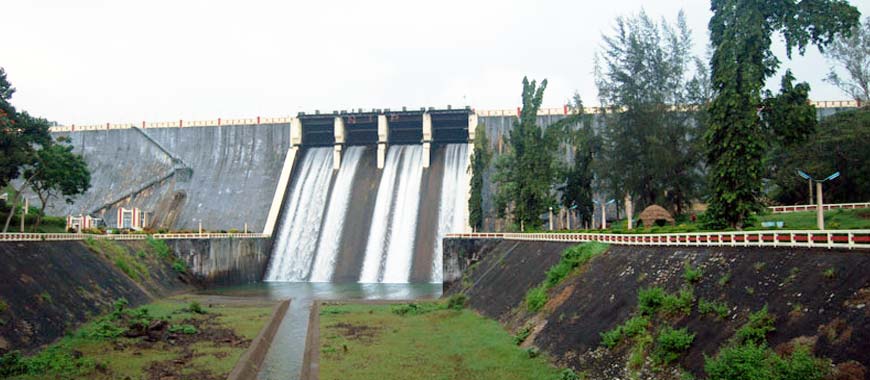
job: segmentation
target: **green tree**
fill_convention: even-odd
[[[552,192],[553,184],[558,179],[559,162],[553,157],[559,145],[553,128],[545,130],[536,124],[537,114],[542,102],[547,81],[543,80],[539,87],[535,81],[530,82],[524,77],[522,97],[523,104],[520,115],[508,137],[508,152],[497,159],[494,181],[498,186],[495,196],[495,204],[501,218],[510,214],[514,223],[531,228],[539,227],[541,223],[540,216],[556,203]]]
[[[851,33],[851,37],[835,40],[825,52],[825,56],[839,65],[846,71],[846,77],[841,76],[835,68],[831,67],[826,80],[839,88],[857,101],[863,104],[870,101],[870,17],[866,17],[861,27],[855,27]]]
[[[863,202],[870,199],[870,150],[866,146],[866,141],[870,140],[870,108],[865,108],[838,113],[822,120],[818,128],[802,143],[786,147],[776,160],[777,170],[773,172],[772,181],[771,198],[782,204],[805,203],[809,195],[806,181],[795,175],[798,168],[815,176],[825,176],[838,170],[842,175],[837,180],[826,183],[824,194],[826,201],[837,203],[842,202]]]
[[[710,196],[707,214],[712,225],[719,227],[729,226],[739,228],[743,227],[751,215],[761,208],[760,201],[764,171],[763,159],[767,150],[759,109],[764,82],[777,71],[779,61],[770,49],[773,33],[779,32],[783,35],[788,57],[796,47],[802,55],[808,45],[814,44],[822,48],[830,44],[838,34],[846,34],[858,23],[859,11],[842,0],[711,0],[711,9],[714,14],[709,24],[711,40],[714,50],[711,62],[711,78],[716,96],[709,108],[710,124],[707,134]]]
[[[680,214],[698,194],[703,182],[700,143],[703,125],[694,117],[700,108],[693,105],[694,97],[704,94],[698,88],[706,83],[705,70],[701,64],[699,76],[688,78],[692,65],[698,61],[690,55],[691,37],[682,11],[673,25],[663,20],[659,25],[642,12],[637,16],[617,18],[614,34],[604,36],[604,50],[598,57],[596,67],[596,82],[604,112],[603,154],[598,166],[598,171],[606,192],[615,195],[630,195],[642,205],[663,204]]]
[[[562,198],[562,204],[575,212],[582,226],[584,220],[592,224],[593,208],[593,186],[594,177],[593,166],[594,158],[600,148],[600,143],[593,128],[592,115],[585,114],[582,99],[575,92],[573,104],[569,105],[571,112],[567,117],[552,125],[548,128],[562,129],[562,139],[572,152],[573,162],[565,168],[564,179],[564,185],[560,187]]]
[[[471,227],[476,231],[480,231],[483,227],[483,223],[485,218],[483,206],[483,190],[486,172],[488,170],[492,155],[490,151],[489,142],[487,138],[485,125],[479,123],[475,129],[475,137],[473,143],[473,153],[471,165],[472,174],[471,183],[471,195],[469,199],[469,219]]]
[[[31,179],[29,185],[40,201],[40,211],[33,227],[34,231],[39,227],[46,208],[49,202],[59,195],[64,196],[66,203],[72,203],[72,198],[87,191],[90,186],[91,177],[87,164],[81,155],[73,153],[73,148],[65,138],[60,138],[55,142],[47,144],[40,149],[36,151],[36,160],[33,166],[24,170],[24,177]]]
[[[45,143],[50,140],[47,124],[37,122],[26,113],[19,113],[10,102],[15,89],[8,80],[4,69],[0,67],[0,188],[5,187],[12,180],[18,177],[23,166],[32,162],[35,145]]]

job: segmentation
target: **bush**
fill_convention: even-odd
[[[569,247],[562,252],[560,262],[548,269],[546,280],[547,290],[559,284],[565,278],[576,268],[587,263],[596,256],[606,251],[608,245],[600,243],[591,242]]]
[[[676,329],[666,326],[659,333],[656,339],[656,346],[654,352],[654,357],[657,362],[667,364],[679,358],[679,355],[690,347],[696,334],[690,334],[687,328]]]
[[[748,344],[737,346],[722,348],[715,358],[706,358],[704,369],[708,376],[708,380],[731,380],[736,379],[759,380],[774,380],[776,379],[771,356],[769,351],[766,346],[753,344]]]
[[[173,261],[172,265],[172,269],[177,272],[183,274],[187,273],[187,263],[181,259],[177,259]]]
[[[47,374],[51,374],[50,378],[64,379],[81,377],[93,371],[95,365],[94,360],[83,358],[79,355],[75,355],[65,346],[52,346],[31,357],[24,357],[17,351],[8,352],[0,358],[0,374],[3,378],[21,375],[26,375],[36,378],[48,378]]]
[[[407,304],[394,305],[392,309],[393,313],[401,316],[426,314],[427,313],[442,309],[443,307],[436,303],[424,303],[422,304],[411,303]]]
[[[777,362],[777,371],[781,380],[818,380],[824,378],[830,371],[830,361],[821,359],[812,356],[810,347],[803,345],[798,345],[790,356]]]
[[[204,309],[199,302],[194,301],[189,304],[188,309],[191,313],[200,314],[205,314],[207,313]]]
[[[515,336],[514,337],[514,343],[518,346],[522,344],[531,333],[531,329],[528,325],[519,330]]]
[[[687,283],[694,283],[699,282],[702,276],[702,272],[699,268],[694,268],[686,261],[683,275],[684,279]]]
[[[0,314],[1,314],[8,310],[8,305],[5,301],[1,300],[0,301]]]
[[[448,299],[447,306],[448,309],[457,310],[461,310],[464,308],[467,301],[467,297],[463,294],[455,294]]]
[[[181,325],[171,325],[169,329],[170,334],[171,333],[181,333],[190,335],[198,333],[198,331],[195,326],[187,324],[183,324]]]
[[[692,288],[682,288],[677,295],[667,294],[663,300],[661,308],[665,313],[673,315],[680,314],[690,314],[695,297]]]
[[[641,289],[638,293],[638,305],[639,309],[642,314],[652,316],[660,309],[664,302],[666,295],[667,295],[663,288],[659,287],[654,287],[648,288]]]
[[[729,314],[729,309],[726,303],[719,303],[707,300],[702,298],[698,302],[698,311],[702,314],[711,314],[715,315],[719,319],[725,319]]]
[[[735,336],[738,343],[743,344],[750,343],[758,345],[765,343],[767,334],[776,330],[775,329],[774,324],[775,318],[768,313],[766,304],[762,309],[749,315],[749,319],[746,324],[736,331]]]
[[[581,377],[575,373],[572,369],[566,368],[567,369],[563,369],[560,373],[557,378],[559,380],[581,380]]]
[[[623,338],[631,338],[645,334],[650,324],[650,321],[646,316],[640,315],[627,320],[624,324],[618,326],[611,330],[600,334],[602,339],[602,345],[612,348],[619,344]]]
[[[546,289],[545,284],[543,284],[529,290],[525,296],[525,300],[528,310],[532,312],[538,312],[546,303],[548,298]]]
[[[152,236],[146,237],[146,241],[153,250],[157,253],[158,257],[165,259],[169,258],[171,254],[170,248],[168,246],[165,241],[158,239],[153,238]]]
[[[88,338],[97,339],[113,339],[119,337],[125,333],[126,329],[118,326],[110,320],[101,320],[94,323],[92,327],[84,330],[84,336]]]

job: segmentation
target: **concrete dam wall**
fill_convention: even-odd
[[[587,374],[587,378],[662,378],[664,373],[634,373],[629,364],[631,344],[622,344],[610,349],[602,346],[601,334],[622,324],[638,312],[638,293],[642,288],[661,287],[670,294],[689,287],[693,298],[690,312],[651,319],[651,330],[662,324],[687,329],[696,336],[693,343],[679,358],[679,364],[699,378],[703,377],[704,357],[715,355],[748,319],[748,315],[766,306],[775,319],[775,330],[766,336],[770,346],[779,353],[793,348],[795,344],[808,344],[815,355],[831,359],[834,365],[861,369],[864,374],[870,365],[870,313],[870,274],[865,269],[870,263],[870,254],[859,250],[738,247],[733,248],[612,246],[549,291],[546,303],[539,312],[530,312],[524,302],[527,291],[545,281],[547,269],[559,261],[561,252],[571,244],[550,242],[529,242],[494,239],[445,239],[445,296],[462,292],[468,297],[470,307],[487,316],[499,320],[514,332],[527,328],[532,332],[522,346],[534,346],[550,353],[558,364]],[[700,300],[725,305],[727,316],[719,317],[701,309]],[[686,265],[700,270],[700,277],[694,282],[688,283],[683,274]]]

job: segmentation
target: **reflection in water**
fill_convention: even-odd
[[[279,300],[292,299],[289,309],[268,352],[258,377],[260,380],[287,379],[297,379],[300,375],[310,308],[313,300],[342,300],[349,299],[394,300],[428,299],[441,297],[442,284],[381,284],[375,283],[369,284],[349,283],[343,284],[321,283],[283,283],[269,282],[236,287],[205,290],[203,294],[270,299]]]

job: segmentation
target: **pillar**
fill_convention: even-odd
[[[478,124],[478,117],[477,115],[472,113],[468,115],[468,119],[469,121],[468,126],[468,130],[469,142],[473,142],[476,136],[476,128]]]
[[[432,128],[432,124],[431,115],[427,112],[423,114],[423,168],[428,168],[430,165],[430,159],[431,143],[433,139]]]
[[[633,205],[632,200],[630,194],[626,193],[624,199],[626,216],[627,218],[627,229],[629,230],[633,229]]]
[[[334,170],[338,170],[341,165],[341,158],[342,148],[345,143],[345,137],[346,133],[345,124],[341,116],[336,116],[334,119],[334,137],[335,141],[334,150],[334,157],[333,164]]]
[[[825,230],[824,221],[823,198],[822,191],[822,182],[816,182],[817,204],[817,223],[819,230]]]
[[[291,118],[291,124],[290,139],[292,147],[299,147],[302,143],[302,124],[300,119],[293,117],[295,118]]]
[[[554,227],[553,218],[554,218],[553,209],[552,207],[549,207],[548,217],[549,219],[549,230],[552,231],[553,231]]]
[[[377,169],[383,169],[385,165],[385,160],[387,152],[388,143],[389,135],[389,127],[388,120],[386,115],[378,115],[378,142],[377,165]]]

